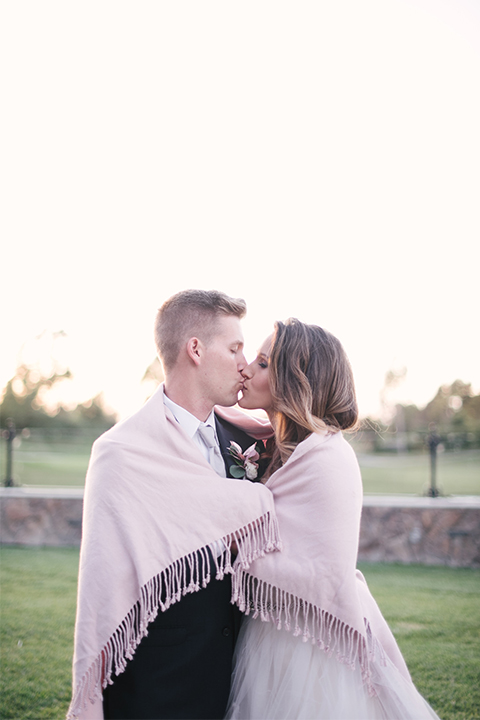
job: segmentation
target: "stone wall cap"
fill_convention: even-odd
[[[43,498],[68,499],[74,499],[78,498],[82,499],[84,495],[84,487],[38,486],[20,486],[18,487],[0,487],[0,498],[24,498],[28,499]]]
[[[433,509],[474,508],[480,508],[480,496],[446,496],[432,497],[413,495],[374,495],[364,494],[363,506],[368,507],[394,507],[417,508]]]
[[[364,507],[390,507],[423,508],[433,509],[438,508],[480,508],[480,496],[448,496],[435,498],[415,495],[383,495],[365,494],[363,502]],[[67,499],[84,498],[84,487],[34,486],[21,486],[19,487],[0,487],[0,498],[50,498]]]

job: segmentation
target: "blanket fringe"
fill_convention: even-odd
[[[232,599],[243,613],[275,625],[278,630],[284,630],[302,638],[302,642],[310,642],[316,645],[329,656],[334,656],[338,661],[354,670],[358,661],[361,671],[363,680],[370,695],[376,695],[372,680],[372,662],[386,666],[385,651],[373,634],[368,622],[364,617],[365,633],[360,632],[319,607],[273,585],[252,576],[242,567],[236,566],[232,581]]]
[[[140,597],[106,644],[98,657],[79,681],[75,688],[67,716],[67,720],[77,720],[89,701],[93,703],[101,697],[102,691],[109,684],[113,684],[112,675],[118,675],[126,669],[127,661],[132,659],[136,649],[141,641],[148,633],[148,625],[157,617],[159,609],[163,612],[185,595],[206,587],[211,580],[209,556],[214,558],[216,579],[221,580],[227,574],[233,574],[233,569],[229,552],[224,552],[217,558],[218,543],[214,542],[195,551],[179,559],[146,583],[140,590]],[[256,559],[263,556],[268,552],[282,549],[276,517],[268,512],[264,516],[229,534],[219,540],[229,551],[235,541],[238,551],[235,567],[246,568]]]

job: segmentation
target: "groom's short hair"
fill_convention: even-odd
[[[157,313],[155,323],[155,342],[159,356],[166,371],[172,369],[176,364],[182,345],[188,341],[191,337],[196,336],[206,344],[210,343],[216,332],[218,318],[222,316],[235,316],[241,319],[246,315],[246,304],[244,300],[239,298],[232,298],[222,292],[213,290],[210,291],[191,289],[178,292],[163,303]]]

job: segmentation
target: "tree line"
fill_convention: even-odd
[[[429,433],[433,431],[440,435],[444,446],[448,449],[480,447],[480,395],[474,394],[471,384],[458,380],[449,385],[442,385],[430,402],[422,408],[412,405],[397,404],[393,417],[387,424],[373,418],[365,418],[361,421],[360,433],[369,435],[374,450],[397,449],[417,449],[424,444]],[[106,409],[102,393],[72,408],[66,408],[60,404],[52,410],[45,401],[45,395],[55,384],[72,378],[70,371],[52,367],[50,374],[42,374],[37,367],[21,362],[4,389],[0,404],[0,423],[2,428],[6,427],[9,417],[14,421],[16,428],[64,428],[87,427],[103,431],[114,425],[117,420],[116,414]],[[152,391],[163,378],[162,368],[156,357],[145,372],[142,382]]]
[[[71,378],[71,374],[68,369],[62,373],[54,372],[49,375],[41,375],[37,369],[22,363],[17,368],[15,375],[7,382],[0,405],[1,428],[6,428],[8,419],[12,419],[17,429],[32,428],[71,428],[87,426],[101,430],[105,430],[114,425],[117,420],[116,415],[105,408],[103,398],[100,394],[72,408],[65,408],[61,404],[52,410],[48,408],[43,399],[42,395],[60,381]]]
[[[452,384],[442,385],[430,402],[428,402],[422,409],[413,404],[408,405],[396,404],[392,420],[387,424],[368,417],[362,421],[361,430],[367,433],[373,433],[372,438],[375,449],[403,449],[407,450],[418,449],[423,446],[432,432],[438,434],[445,449],[464,449],[480,447],[480,395],[474,394],[471,384],[456,379]]]

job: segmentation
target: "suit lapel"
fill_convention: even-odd
[[[229,468],[234,462],[230,454],[228,449],[232,440],[240,445],[244,451],[256,441],[242,430],[215,414],[217,435],[225,465],[227,477],[232,478]]]
[[[225,427],[219,417],[215,414],[216,424],[216,429],[220,447],[225,466],[227,477],[231,478],[232,476],[229,470],[230,465],[234,463],[228,451],[228,448],[232,439],[234,439],[229,427]]]

